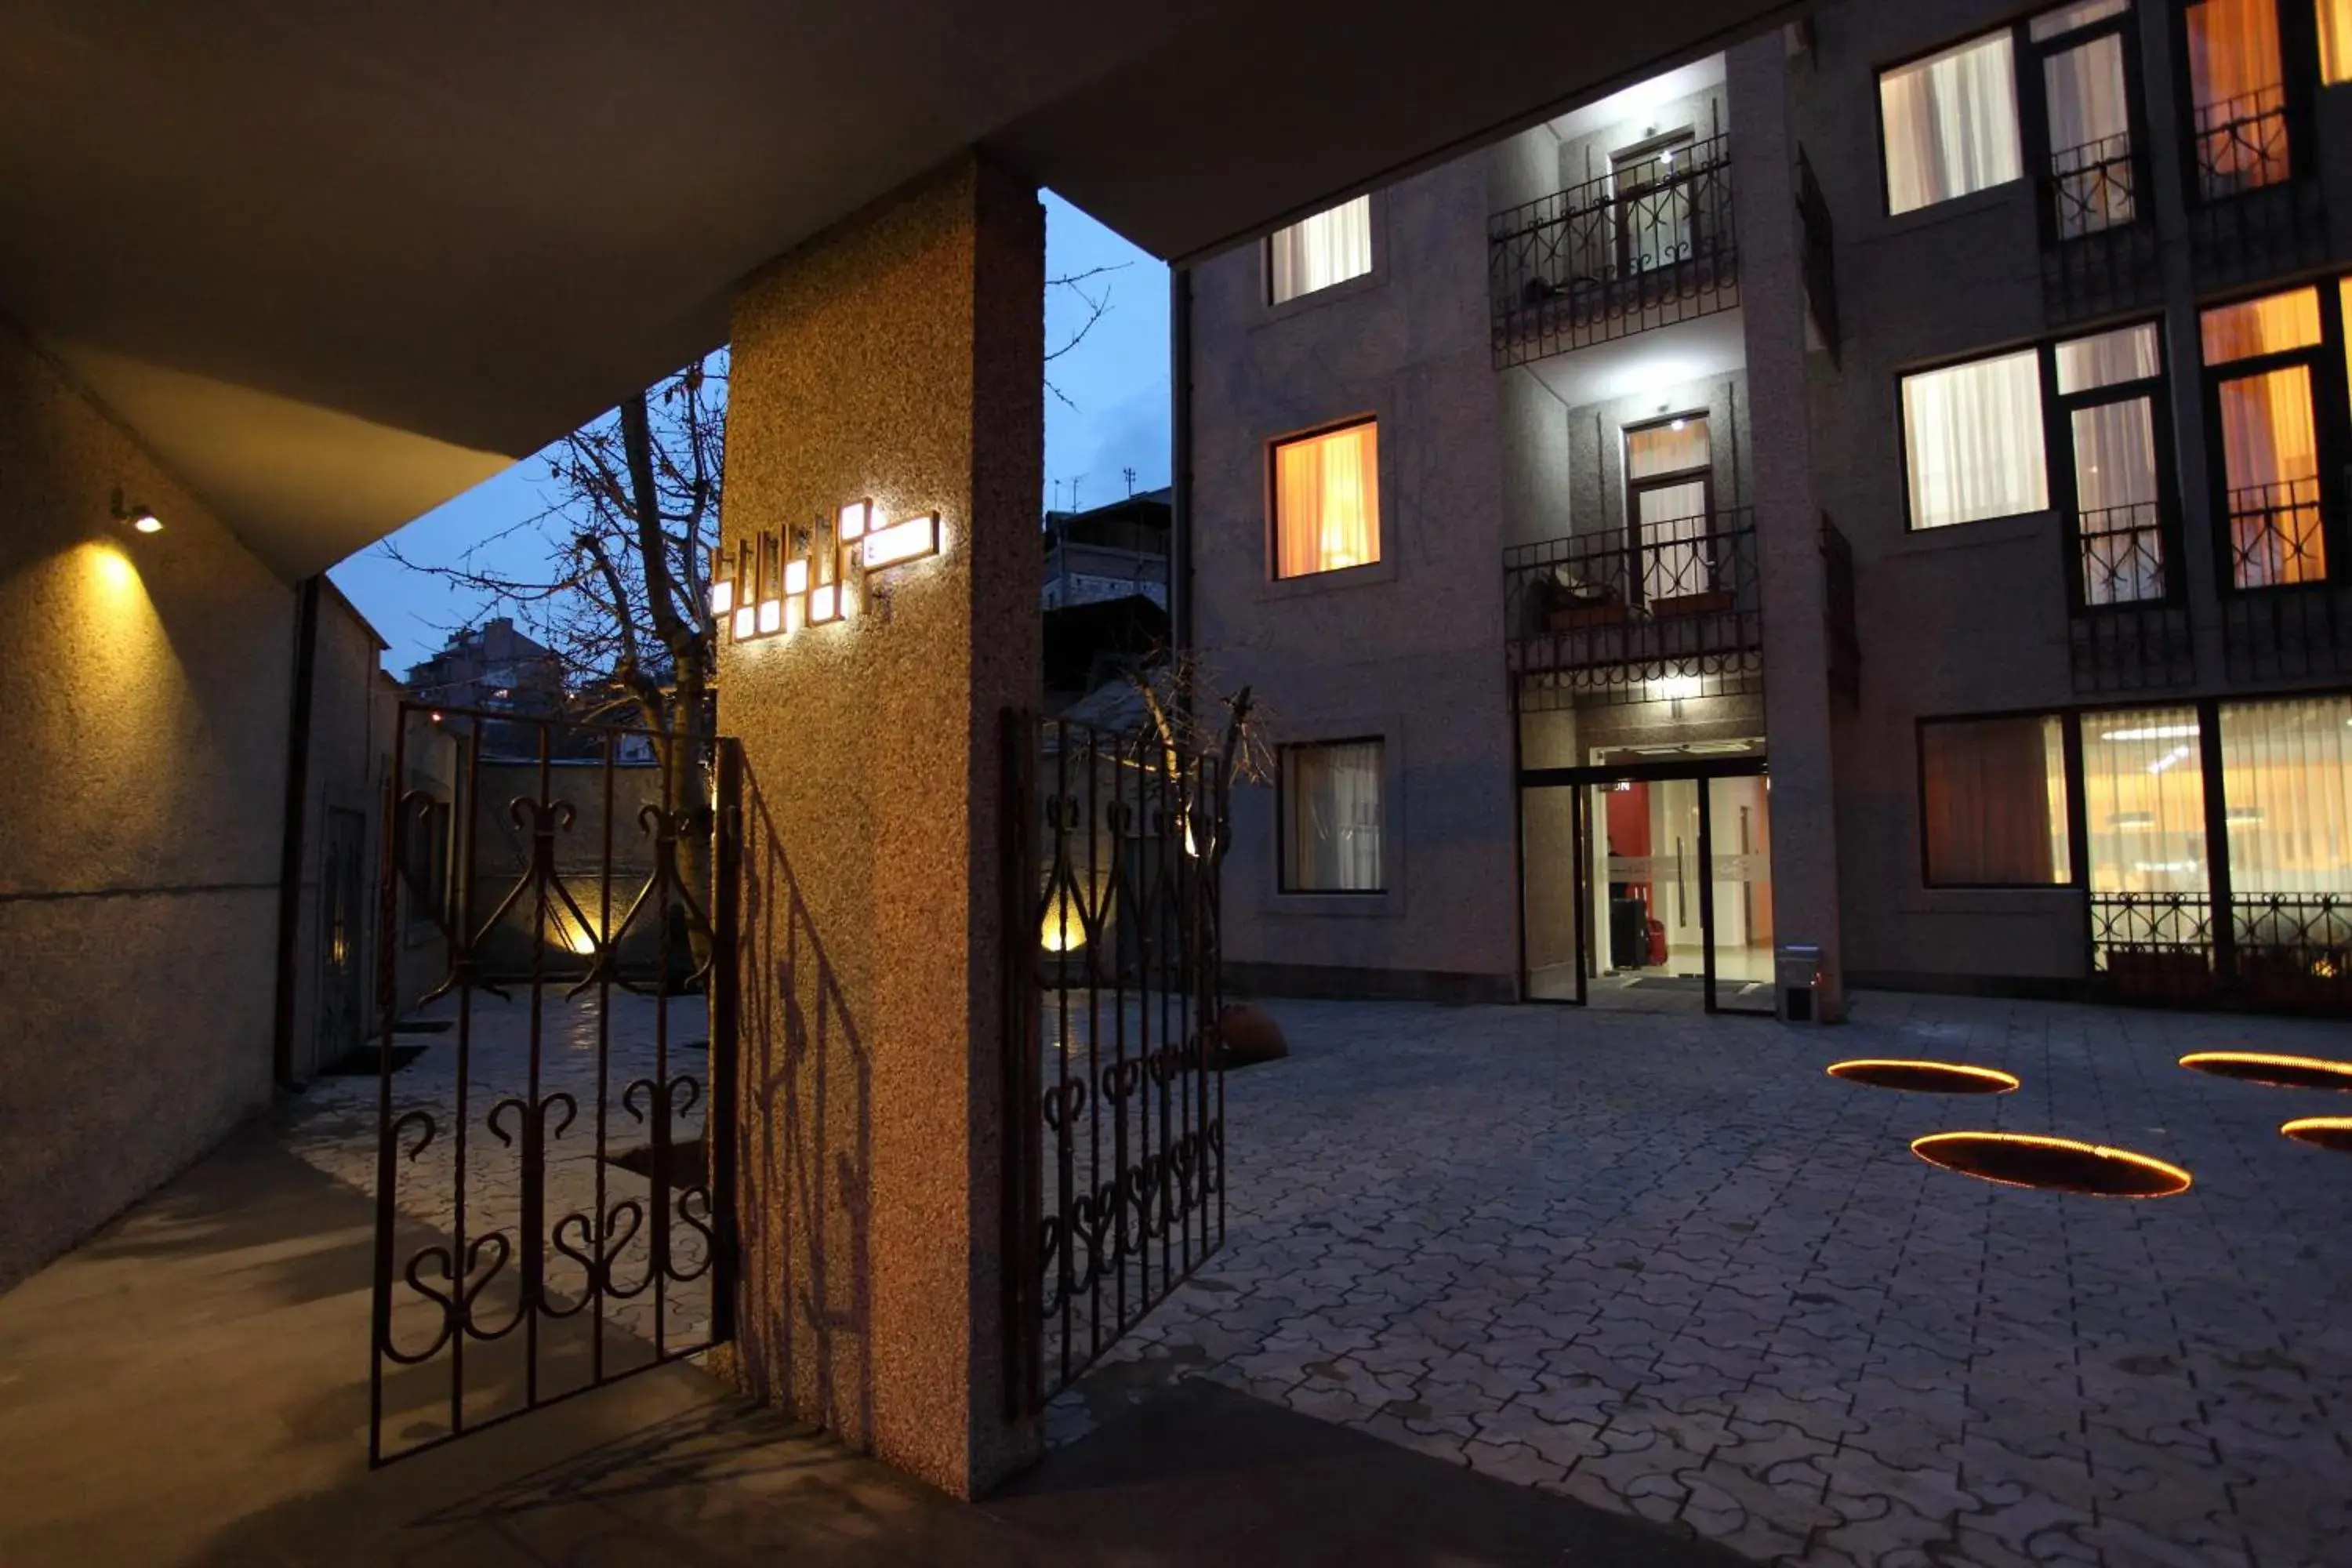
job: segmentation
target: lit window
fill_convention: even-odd
[[[1927,529],[2041,510],[2048,506],[2038,353],[2028,350],[1906,376],[1901,384],[1911,528]]]
[[[2322,79],[2328,86],[2352,81],[2352,0],[2315,0]]]
[[[1383,743],[1374,739],[1284,747],[1282,753],[1283,828],[1282,889],[1286,892],[1380,892],[1385,889],[1382,858],[1382,798]]]
[[[1380,560],[1376,423],[1369,420],[1342,428],[1279,443],[1274,448],[1274,523],[1276,576],[1286,578],[1369,564]]]
[[[2124,710],[2084,714],[2080,720],[2091,891],[2095,894],[2202,893],[2206,887],[2203,784],[2197,710],[2192,708]]]
[[[2200,321],[2202,355],[2209,367],[2272,355],[2298,354],[2299,361],[2214,379],[2213,393],[2221,437],[2222,468],[2234,587],[2249,589],[2324,581],[2327,574],[2320,495],[2317,422],[2314,395],[2322,336],[2316,289],[2305,289],[2205,310]]]
[[[2023,174],[2011,35],[2006,29],[1880,75],[1880,91],[1889,211],[1898,215],[2019,178]]]
[[[1927,879],[1933,885],[2047,886],[2071,881],[2063,729],[2054,716],[1930,722],[1920,732]]]
[[[2090,37],[2074,37],[2081,30],[2127,13],[2126,0],[2093,0],[2033,17],[2028,32],[2035,44],[2057,40],[2040,52],[2054,218],[2060,239],[2070,239],[2132,220],[2136,214],[2136,182],[2130,134],[2131,96],[2123,31],[2111,26]]]
[[[2200,195],[2209,200],[2279,182],[2290,174],[2284,93],[2275,0],[2198,0],[2184,10]]]
[[[2160,342],[2155,323],[2145,323],[2056,344],[2054,355],[2056,380],[2073,468],[2074,514],[2083,604],[2101,605],[2163,599],[2167,595],[2166,550],[2156,414],[2158,392],[2147,384],[2162,374]]]
[[[1360,196],[1276,232],[1268,240],[1269,279],[1272,303],[1279,304],[1371,271],[1370,196]]]
[[[2333,894],[2340,900],[2352,894],[2352,697],[2333,696],[2221,705],[2219,712],[2223,787],[2233,895],[2260,895],[2282,926],[2302,925],[2311,901]],[[2270,941],[2273,933],[2256,931],[2251,933],[2256,941]]]

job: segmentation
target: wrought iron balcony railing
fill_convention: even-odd
[[[1504,553],[1507,662],[1513,676],[1559,674],[1579,690],[1633,686],[1645,681],[1721,675],[1735,665],[1745,667],[1760,649],[1760,598],[1752,509],[1741,507],[1698,517],[1651,521],[1632,531],[1586,533],[1508,548]]]
[[[2232,895],[2231,908],[2236,975],[2249,1002],[2264,1007],[2340,1012],[2352,1005],[2352,891],[2309,894],[2247,893]]]
[[[2161,509],[2157,502],[2145,501],[2081,511],[2076,520],[2083,604],[2091,608],[2161,600],[2168,595]]]
[[[2063,243],[2134,220],[2137,215],[2133,153],[2127,132],[2053,153],[2048,188],[2056,238]]]
[[[2291,174],[2284,88],[2273,84],[2250,93],[2195,107],[2197,174],[2200,199],[2212,202],[2285,181]]]
[[[2315,477],[2232,489],[2226,497],[2234,586],[2244,590],[2323,582],[2327,575],[2320,488]]]
[[[1655,176],[1633,184],[1608,174],[1497,214],[1490,219],[1490,294],[1495,364],[1504,368],[1735,307],[1739,302],[1728,134],[1719,133],[1658,156]]]
[[[2137,167],[2128,134],[2120,134],[2053,153],[2041,181],[2043,235],[2042,264],[2045,311],[2053,324],[2150,303],[2162,297],[2161,258],[2154,226],[2143,221],[2137,178]]]
[[[2094,962],[2118,999],[2178,1004],[2200,1002],[2210,996],[2214,986],[2211,900],[2205,892],[2093,893],[2089,897]]]

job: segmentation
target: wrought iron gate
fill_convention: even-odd
[[[655,731],[403,704],[394,742],[378,910],[380,1037],[370,1461],[383,1464],[731,1338],[734,1240],[729,1205],[730,1138],[701,1132],[732,1128],[735,895],[740,764],[722,743],[711,795],[678,799]]]
[[[1008,1405],[1018,1418],[1068,1384],[1222,1245],[1224,1228],[1223,1079],[1216,1031],[1221,1005],[1217,935],[1226,796],[1217,758],[1178,755],[1152,737],[1015,713],[1006,720],[1008,863],[1008,1062],[1013,1179],[1007,1184]]]

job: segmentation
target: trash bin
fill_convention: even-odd
[[[1776,1015],[1785,1023],[1815,1024],[1822,1023],[1819,993],[1822,976],[1822,950],[1814,943],[1784,943],[1778,947],[1776,958]]]

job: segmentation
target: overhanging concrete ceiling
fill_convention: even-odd
[[[1496,0],[1474,8],[1413,0],[846,0],[590,6],[565,0],[0,0],[0,310],[21,321],[287,575],[317,571],[541,446],[724,338],[730,293],[745,273],[968,144],[982,144],[1161,257],[1197,258],[1776,19],[1791,7],[1770,0],[1686,0],[1674,7],[1572,0]]]

